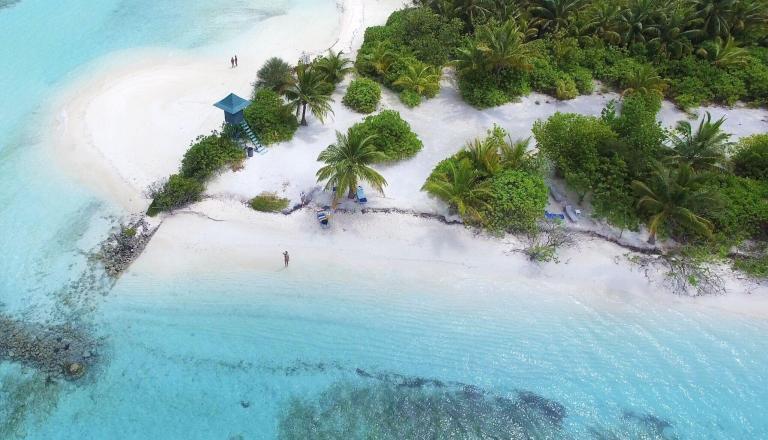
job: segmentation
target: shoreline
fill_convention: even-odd
[[[199,52],[144,49],[114,54],[54,100],[53,131],[59,165],[110,200],[117,201],[128,213],[145,209],[149,202],[140,194],[149,184],[174,172],[192,139],[219,127],[223,118],[212,104],[231,91],[247,97],[258,66],[269,56],[298,57],[302,52],[315,53],[331,47],[352,55],[362,40],[364,27],[381,22],[402,4],[401,0],[345,0],[336,24],[314,18],[295,45],[290,20],[312,16],[313,11],[294,11],[262,21],[260,26],[230,42],[213,44]],[[203,237],[229,238],[230,247],[220,248],[191,236],[182,235],[188,211],[218,219],[223,212],[230,218],[225,222],[253,242],[269,231],[323,261],[317,246],[354,246],[338,233],[327,237],[303,233],[304,228],[317,229],[316,222],[301,211],[293,218],[255,216],[241,203],[263,191],[274,191],[296,203],[301,193],[315,189],[316,155],[334,139],[334,130],[343,130],[364,117],[340,105],[347,79],[334,95],[333,114],[324,126],[313,120],[298,132],[294,140],[271,147],[268,154],[248,160],[244,171],[224,173],[211,182],[206,193],[209,198],[184,211],[163,218],[163,225],[135,266],[140,273],[153,263],[163,269],[180,254],[190,259],[190,266],[176,266],[175,273],[192,273],[223,261],[235,260],[244,268],[269,264],[266,257],[238,250],[234,232],[216,225],[195,225]],[[435,163],[459,150],[468,141],[498,122],[516,138],[530,135],[531,121],[563,110],[596,115],[616,93],[598,93],[563,102],[535,93],[499,108],[479,111],[464,104],[447,78],[439,95],[413,110],[404,107],[393,92],[384,89],[381,108],[398,110],[424,141],[424,149],[415,159],[380,167],[390,183],[386,196],[370,195],[370,208],[421,212],[437,216],[449,216],[445,207],[419,190]],[[603,237],[597,246],[589,238],[578,242],[588,250],[565,250],[562,259],[579,263],[535,265],[522,255],[508,256],[499,249],[517,238],[508,236],[492,245],[480,235],[468,240],[461,231],[466,256],[453,255],[453,263],[491,249],[493,257],[480,259],[498,270],[469,275],[512,283],[526,276],[533,283],[573,283],[589,291],[595,278],[611,277],[615,291],[625,291],[629,283],[639,292],[655,295],[660,288],[648,283],[644,276],[633,274],[629,263],[616,264],[617,248]],[[397,254],[413,252],[407,243],[425,234],[416,224],[448,243],[454,238],[448,226],[431,227],[423,219],[402,230],[395,229],[378,241],[360,238],[370,248],[377,248],[392,235],[404,234],[399,248],[390,248],[378,258],[392,263]],[[734,116],[726,129],[741,135],[768,124],[765,110],[715,108]],[[758,301],[709,301],[724,309],[761,318],[768,317],[768,289],[762,284]],[[253,48],[239,54],[241,68],[232,69],[212,54],[227,45]],[[670,108],[667,101],[660,116],[666,125],[682,118],[683,113]],[[631,246],[643,241],[639,234],[625,233],[624,240]],[[341,258],[334,263],[346,271],[359,261]],[[354,215],[380,226],[385,216]],[[439,254],[422,255],[419,262],[432,261],[438,268]],[[289,41],[275,51],[268,41]],[[741,298],[741,282],[732,279]],[[597,223],[585,219],[586,231]],[[300,235],[307,243],[291,241]],[[365,255],[362,249],[353,251],[360,257]],[[420,274],[427,280],[431,273]],[[606,260],[604,252],[614,256]]]

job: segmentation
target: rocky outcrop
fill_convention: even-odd
[[[90,337],[86,333],[68,325],[47,326],[40,324],[25,323],[5,315],[0,315],[0,360],[6,360],[20,363],[37,369],[55,378],[65,378],[71,380],[75,380],[84,376],[95,363],[98,357],[98,341]]]
[[[157,230],[158,226],[152,226],[147,222],[146,217],[141,217],[120,226],[118,230],[112,233],[101,245],[96,257],[103,262],[106,273],[112,278],[116,278],[126,270],[139,256]]]

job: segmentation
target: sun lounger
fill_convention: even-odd
[[[549,219],[550,220],[563,220],[565,219],[565,215],[561,213],[551,213],[547,211],[545,211],[545,218]]]
[[[363,188],[359,185],[357,188],[356,194],[356,198],[358,202],[359,203],[364,204],[368,201],[365,195]]]
[[[554,200],[558,203],[563,203],[564,199],[563,195],[554,188],[555,187],[550,186],[549,189],[550,194]]]
[[[580,214],[580,210],[574,208],[570,205],[566,205],[564,209],[565,213],[569,220],[570,220],[576,224],[579,220]]]
[[[329,216],[327,211],[325,210],[318,210],[316,215],[317,217],[318,222],[320,223],[321,227],[325,228],[329,226]]]

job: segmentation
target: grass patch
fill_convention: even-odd
[[[279,197],[274,193],[265,192],[250,200],[249,204],[252,209],[261,212],[280,212],[288,208],[289,203],[288,199]]]

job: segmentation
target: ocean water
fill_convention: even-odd
[[[514,285],[496,285],[480,280],[443,285],[390,282],[374,277],[341,280],[318,271],[288,278],[281,273],[239,272],[163,277],[127,275],[113,289],[90,264],[87,254],[123,212],[70,180],[51,164],[37,124],[51,95],[87,71],[94,61],[117,50],[145,47],[195,48],[223,40],[292,4],[250,0],[101,0],[24,0],[0,4],[0,136],[0,313],[28,320],[50,322],[78,320],[103,341],[99,365],[79,382],[50,382],[38,371],[0,360],[0,439],[339,439],[506,438],[567,439],[768,439],[768,346],[766,322],[638,298],[585,302],[579,292],[555,291],[522,280]]]

